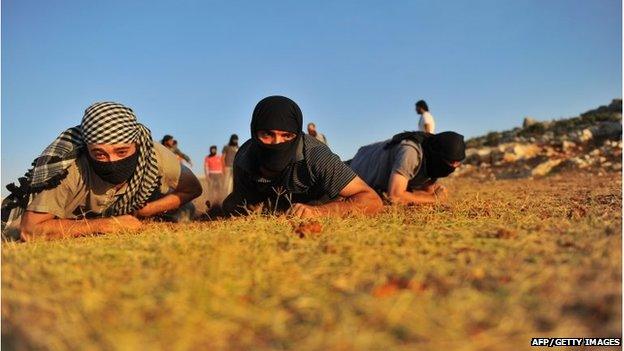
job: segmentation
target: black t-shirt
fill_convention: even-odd
[[[233,191],[224,202],[224,210],[229,213],[241,212],[241,206],[248,205],[253,205],[264,202],[271,209],[278,210],[285,210],[295,203],[314,204],[320,204],[328,202],[338,197],[341,190],[357,176],[346,164],[324,144],[312,137],[305,135],[300,139],[297,149],[296,161],[292,164],[276,179],[268,179],[261,176],[252,151],[250,139],[240,147],[234,162],[234,187]]]

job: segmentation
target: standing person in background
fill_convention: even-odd
[[[220,197],[221,193],[223,189],[222,184],[223,169],[223,165],[222,156],[217,154],[217,146],[213,144],[210,148],[210,154],[205,157],[204,165],[204,169],[208,186],[209,191],[208,195],[210,199],[214,202],[216,197]]]
[[[182,160],[187,162],[192,168],[193,164],[189,156],[182,152],[178,147],[178,141],[174,139],[173,142],[173,147],[172,152],[174,152],[179,158],[182,162]]]
[[[316,125],[313,123],[308,123],[307,127],[308,133],[311,136],[315,138],[324,144],[327,145],[327,140],[324,134],[320,133],[316,130]]]
[[[435,122],[434,118],[430,112],[429,113],[429,108],[427,104],[424,100],[419,100],[415,105],[416,113],[420,115],[418,126],[420,131],[432,134],[436,133],[435,132]]]
[[[161,144],[168,148],[171,151],[177,156],[180,161],[184,160],[185,161],[192,167],[193,165],[190,158],[185,154],[178,149],[178,144],[177,140],[175,140],[173,136],[169,135],[165,135],[161,141]]]
[[[229,141],[228,145],[224,146],[222,151],[223,169],[223,179],[225,194],[231,193],[233,186],[233,174],[232,169],[234,162],[235,155],[238,151],[238,137],[236,134],[232,134]]]

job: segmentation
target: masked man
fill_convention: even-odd
[[[436,180],[450,175],[461,163],[465,156],[465,145],[463,136],[454,132],[444,132],[435,135],[421,132],[406,132],[395,135],[392,139],[364,146],[360,148],[354,158],[348,162],[352,169],[379,193],[385,193],[391,202],[406,204],[430,203],[446,200],[448,191],[444,186],[436,184]]]
[[[13,184],[7,187],[12,193],[3,203],[3,222],[8,221],[7,227],[19,230],[24,241],[39,237],[46,238],[69,237],[110,232],[119,229],[136,229],[142,225],[138,218],[149,217],[175,210],[201,194],[201,185],[192,172],[178,162],[177,157],[162,145],[153,141],[149,130],[137,121],[132,109],[117,103],[103,102],[94,104],[86,109],[81,125],[65,130],[33,163],[34,167],[21,179],[19,188]]]
[[[258,208],[260,204],[271,213],[285,211],[294,216],[303,218],[334,214],[363,213],[371,214],[379,211],[383,205],[379,196],[368,186],[325,145],[302,131],[303,121],[302,112],[296,103],[286,97],[278,96],[271,96],[260,101],[254,109],[251,124],[251,138],[240,147],[234,162],[234,191],[224,202],[223,209],[230,214],[246,214],[250,208]]]

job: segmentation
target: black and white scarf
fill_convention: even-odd
[[[2,203],[2,219],[4,223],[13,209],[25,210],[33,195],[43,190],[55,188],[67,176],[69,167],[82,152],[86,152],[86,144],[105,144],[136,143],[139,155],[136,170],[128,182],[127,191],[110,206],[103,215],[116,216],[130,213],[143,207],[152,193],[159,185],[160,180],[154,145],[149,129],[138,122],[132,109],[118,103],[110,102],[98,102],[86,109],[82,120],[81,125],[68,129],[60,134],[33,162],[33,167],[19,181],[20,185],[10,184],[6,187],[12,193]]]

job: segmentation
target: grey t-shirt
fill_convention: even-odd
[[[383,148],[391,140],[386,140],[361,147],[350,162],[350,167],[370,186],[378,192],[387,192],[390,178],[392,174],[397,173],[405,177],[409,180],[408,191],[424,185],[429,180],[423,166],[423,153],[421,145],[409,140],[405,140],[398,144],[388,149]]]

